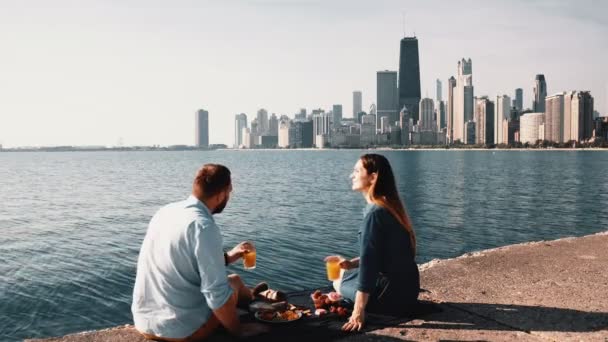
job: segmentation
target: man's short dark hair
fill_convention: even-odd
[[[227,189],[231,184],[231,174],[228,168],[219,164],[205,164],[197,171],[193,185],[193,194],[200,199],[207,199]]]

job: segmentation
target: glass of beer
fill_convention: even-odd
[[[256,252],[255,248],[254,248],[243,254],[243,263],[244,269],[251,270],[251,269],[255,269],[256,265]]]
[[[327,274],[328,280],[332,281],[340,279],[340,274],[341,268],[339,265],[341,258],[338,256],[333,256],[331,257],[327,257],[325,261],[326,261]]]

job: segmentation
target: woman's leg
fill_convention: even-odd
[[[340,269],[340,275],[339,279],[333,281],[333,286],[336,292],[340,293],[340,288],[342,281],[345,269]]]

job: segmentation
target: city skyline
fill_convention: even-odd
[[[608,72],[604,60],[608,54],[608,48],[601,38],[608,34],[608,26],[599,15],[607,4],[591,2],[571,4],[540,1],[533,4],[468,1],[465,6],[436,1],[425,3],[385,1],[382,6],[355,2],[320,3],[315,1],[255,2],[246,4],[235,1],[221,5],[183,1],[166,8],[146,8],[143,2],[127,6],[93,1],[87,9],[64,1],[46,9],[43,1],[35,9],[16,2],[3,3],[0,15],[2,31],[11,33],[4,43],[5,54],[0,57],[0,144],[6,146],[81,145],[149,145],[192,144],[193,111],[204,107],[209,113],[209,143],[232,145],[234,140],[234,115],[244,112],[251,119],[261,107],[271,113],[293,115],[300,108],[330,110],[334,104],[341,104],[346,117],[350,117],[353,90],[362,90],[364,111],[376,100],[376,71],[399,69],[399,39],[416,34],[419,42],[421,93],[433,98],[437,78],[446,84],[449,77],[455,74],[455,63],[463,58],[473,59],[475,96],[487,95],[491,98],[503,94],[513,97],[515,88],[523,88],[523,108],[530,108],[535,75],[542,74],[547,78],[547,95],[574,90],[589,90],[595,99],[595,108],[603,115],[608,115]],[[486,46],[497,41],[516,43],[518,53],[496,53]],[[232,28],[223,23],[234,12],[244,22]],[[459,18],[458,25],[435,25],[438,19]],[[502,15],[491,20],[484,19],[484,13],[495,13],[498,8]],[[401,11],[406,13],[406,33],[402,30]],[[531,21],[532,17],[544,21],[541,29]],[[329,22],[337,13],[344,14],[339,21]],[[314,18],[316,25],[305,25],[307,19]],[[476,25],[484,25],[483,33],[476,29]],[[287,27],[281,33],[275,26]]]

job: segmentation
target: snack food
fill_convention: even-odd
[[[282,323],[287,322],[294,321],[302,317],[302,312],[294,310],[285,310],[283,311],[262,311],[256,312],[255,317],[259,320],[270,323]]]
[[[335,292],[330,292],[324,295],[320,290],[316,290],[310,295],[316,310],[315,313],[318,317],[328,313],[332,313],[342,317],[347,316],[349,312],[347,308],[341,306],[342,297],[339,293]]]

